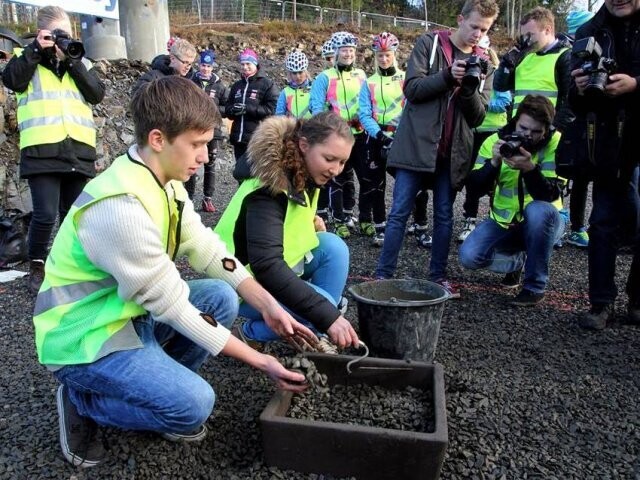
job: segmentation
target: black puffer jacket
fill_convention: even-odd
[[[43,52],[39,44],[36,41],[25,47],[21,55],[12,57],[2,73],[2,79],[5,86],[16,92],[25,92],[39,64],[50,70],[60,79],[68,72],[86,101],[94,105],[100,103],[104,97],[105,87],[98,75],[86,59],[76,60],[68,59],[58,62],[51,56]],[[76,173],[89,177],[95,177],[96,148],[75,140],[70,137],[58,143],[52,144],[35,145],[21,149],[20,175],[23,179],[38,174],[61,173]]]
[[[592,112],[595,123],[595,139],[593,154],[596,175],[628,178],[635,167],[640,161],[638,153],[638,144],[635,138],[640,130],[640,11],[625,19],[613,18],[604,5],[592,20],[580,27],[576,34],[576,41],[588,37],[594,37],[602,48],[602,55],[616,60],[618,67],[616,73],[624,73],[635,78],[637,85],[635,91],[616,97],[610,97],[579,94],[573,81],[571,86],[569,100],[576,115],[584,122]],[[572,69],[580,68],[583,62],[578,57],[572,56]]]
[[[233,121],[230,134],[230,140],[231,144],[248,143],[260,121],[274,114],[279,94],[279,90],[272,80],[263,75],[259,69],[256,74],[248,78],[242,78],[233,84],[230,88],[224,116]],[[246,112],[239,116],[234,116],[231,109],[234,104],[246,104]]]
[[[190,77],[212,100],[218,108],[222,116],[224,116],[225,108],[229,94],[229,87],[223,82],[219,76],[214,73],[213,72],[210,79],[203,79],[197,71]],[[220,139],[224,138],[221,128],[216,127],[214,131],[214,139]]]

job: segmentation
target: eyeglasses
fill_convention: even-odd
[[[192,65],[194,61],[195,60],[190,61],[186,61],[181,59],[181,58],[174,54],[173,56],[180,62],[184,65],[186,66],[188,65]]]

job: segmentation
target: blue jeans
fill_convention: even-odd
[[[68,386],[70,398],[80,415],[90,417],[99,424],[130,430],[140,430],[171,433],[189,433],[205,422],[211,413],[215,402],[215,395],[211,386],[196,373],[208,356],[208,352],[166,324],[157,322],[148,314],[134,319],[134,326],[144,347],[115,352],[89,364],[67,366],[53,373],[59,381]],[[190,290],[189,301],[202,312],[209,314],[223,325],[229,328],[237,316],[238,296],[231,286],[220,280],[205,279],[188,282]]]
[[[301,278],[319,293],[329,300],[334,306],[338,304],[345,288],[349,267],[349,251],[345,242],[333,233],[321,232],[317,234],[320,244],[312,251],[313,259],[305,265],[304,272]],[[240,305],[239,315],[248,319],[243,326],[243,333],[248,338],[262,342],[278,340],[279,336],[269,328],[259,312],[245,302]],[[313,330],[317,331],[313,325],[306,319],[301,317],[294,312],[283,306],[296,320],[304,324]]]
[[[621,233],[635,240],[634,255],[627,285],[627,292],[634,295],[634,300],[638,301],[640,289],[640,192],[638,182],[638,168],[634,168],[630,180],[625,181],[604,177],[600,178],[596,177],[593,182],[593,205],[589,223],[589,297],[591,304],[606,304],[613,303],[618,293],[615,281],[616,258],[620,242]],[[621,228],[627,228],[627,232],[621,232]]]
[[[532,201],[524,209],[524,221],[510,228],[504,228],[490,218],[479,224],[464,241],[459,250],[459,262],[465,268],[475,270],[485,268],[497,273],[506,273],[518,271],[524,266],[524,275],[523,288],[535,293],[543,293],[547,285],[550,259],[554,244],[563,234],[566,222],[555,206],[548,202],[540,201]]]
[[[379,258],[375,274],[376,278],[391,278],[395,272],[399,253],[401,249],[407,222],[416,200],[416,195],[423,186],[425,179],[433,178],[433,243],[431,251],[431,259],[428,278],[433,281],[440,281],[446,278],[446,270],[453,225],[453,204],[455,200],[456,193],[451,186],[450,175],[450,169],[447,162],[446,166],[438,167],[433,174],[412,171],[397,168],[391,210],[388,217],[383,248]]]

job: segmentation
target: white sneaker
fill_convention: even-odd
[[[458,242],[462,243],[476,227],[476,218],[469,218],[465,218],[465,219],[463,223],[463,229],[461,233],[459,234],[458,238]]]

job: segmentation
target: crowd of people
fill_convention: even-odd
[[[336,32],[321,48],[326,67],[315,79],[309,75],[307,54],[293,49],[284,60],[288,81],[282,90],[262,71],[258,52],[247,47],[238,56],[240,79],[228,87],[216,73],[216,52],[197,49],[185,39],[173,39],[132,88],[130,108],[137,142],[96,178],[95,128],[90,105],[101,102],[106,89],[88,59],[69,55],[54,40],[55,34],[72,32],[68,15],[59,6],[38,9],[38,34],[31,44],[17,50],[2,74],[5,85],[17,93],[22,176],[28,180],[35,204],[29,233],[30,287],[36,294],[34,321],[38,358],[61,383],[57,395],[62,452],[70,463],[87,468],[104,460],[105,450],[95,435],[99,425],[156,432],[170,441],[198,441],[206,435],[205,422],[214,407],[215,392],[196,372],[209,355],[228,354],[266,373],[281,388],[299,392],[306,388],[302,374],[289,371],[262,350],[266,342],[284,339],[299,351],[332,352],[361,345],[357,332],[344,315],[347,302],[343,295],[349,271],[348,237],[359,233],[380,249],[374,278],[392,279],[406,234],[416,237],[416,247],[432,248],[426,278],[442,286],[453,299],[462,295],[446,275],[454,223],[453,207],[458,191],[465,190],[464,219],[458,261],[465,269],[485,269],[502,274],[502,287],[519,290],[511,304],[534,307],[544,299],[553,248],[566,241],[589,251],[589,310],[578,320],[581,328],[601,330],[612,321],[617,290],[614,279],[617,251],[625,241],[635,252],[627,285],[629,323],[640,324],[640,198],[637,157],[631,138],[639,125],[640,0],[623,3],[607,0],[597,13],[571,12],[568,34],[556,33],[553,13],[539,6],[522,16],[518,42],[500,57],[491,48],[487,35],[500,12],[495,0],[466,0],[454,31],[430,31],[418,37],[403,72],[396,56],[400,41],[387,31],[373,37],[374,68],[370,75],[356,65],[358,38],[348,31]],[[212,213],[215,163],[224,136],[222,117],[229,119],[238,188],[217,223],[205,227],[194,206],[197,171],[205,168],[201,211]],[[173,260],[186,255],[192,268],[210,278],[185,282]],[[584,211],[589,182],[593,182],[593,207],[587,230]],[[490,198],[489,218],[478,220],[479,199]],[[385,204],[387,172],[395,178],[390,208]],[[432,200],[433,232],[427,232],[428,191]],[[49,253],[48,246],[57,214],[61,223]],[[568,185],[573,185],[569,214],[563,204]]]

